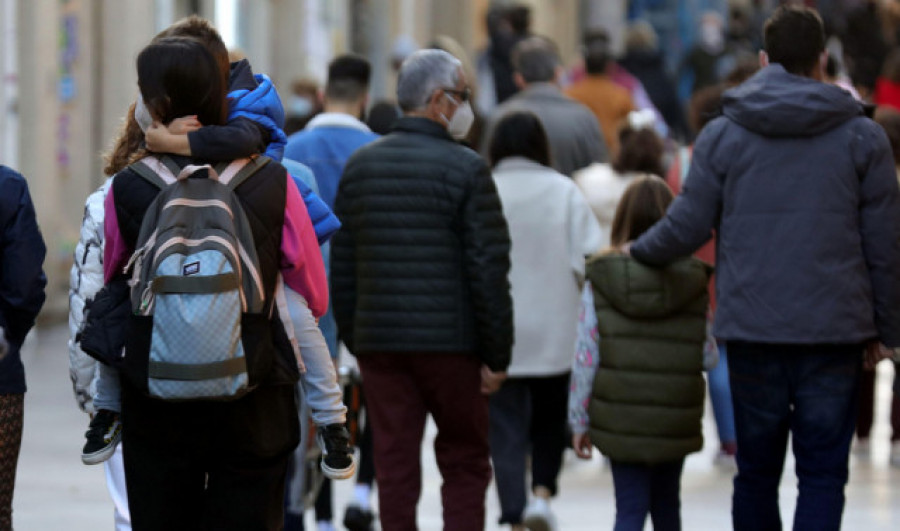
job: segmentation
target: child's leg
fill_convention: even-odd
[[[343,394],[337,380],[337,373],[324,338],[316,323],[315,319],[302,296],[285,286],[285,297],[306,372],[302,374],[301,381],[305,391],[307,400],[312,412],[313,421],[318,426],[325,426],[333,424],[344,424],[346,420],[346,408],[343,402]]]
[[[94,400],[95,411],[106,410],[112,411],[117,413],[121,412],[121,398],[120,375],[119,370],[98,362],[98,375]]]
[[[684,458],[673,462],[663,463],[652,467],[650,510],[654,531],[677,531],[681,530],[680,509],[680,480],[683,468]]]
[[[644,523],[650,508],[651,494],[651,468],[645,465],[625,463],[611,460],[610,465],[613,477],[616,505],[616,514],[614,531],[640,531],[644,529]]]

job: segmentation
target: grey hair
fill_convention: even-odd
[[[397,88],[397,99],[399,107],[405,112],[423,109],[434,91],[441,88],[454,88],[459,81],[459,74],[462,64],[457,58],[445,51],[436,49],[417,50],[403,61],[398,75]]]
[[[556,69],[561,64],[558,52],[554,43],[546,38],[538,36],[532,36],[520,41],[515,47],[512,54],[513,69],[520,74],[527,83],[552,81],[556,75]]]

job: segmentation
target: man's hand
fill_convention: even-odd
[[[866,346],[863,363],[865,369],[870,370],[874,369],[878,362],[885,359],[892,359],[894,356],[894,349],[885,346],[884,344],[877,340],[871,340]]]
[[[631,256],[631,254],[630,249],[633,242],[634,241],[628,241],[619,248],[620,252],[626,256]]]
[[[481,370],[481,393],[488,395],[498,390],[507,377],[507,373],[505,371],[501,372],[495,372],[489,369],[486,365],[482,365]]]
[[[592,445],[588,434],[587,432],[573,435],[572,438],[572,446],[578,458],[583,459],[590,459],[592,455]]]

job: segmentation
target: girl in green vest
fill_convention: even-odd
[[[586,273],[596,314],[596,333],[579,335],[570,400],[570,423],[573,434],[573,445],[579,457],[589,459],[594,445],[610,460],[616,496],[616,531],[642,530],[649,512],[655,530],[680,530],[680,479],[685,456],[703,448],[701,421],[704,406],[703,345],[706,338],[707,286],[712,267],[694,258],[687,258],[662,269],[651,268],[617,252],[606,251],[589,259]],[[612,227],[611,244],[616,249],[635,239],[663,217],[674,196],[661,178],[647,175],[635,179],[627,188],[617,207]]]

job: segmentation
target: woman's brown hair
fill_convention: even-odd
[[[104,154],[105,166],[103,170],[105,175],[112,176],[128,166],[146,156],[148,152],[144,144],[144,134],[134,117],[135,103],[131,103],[111,149]]]
[[[620,148],[618,156],[613,163],[613,169],[620,174],[627,173],[648,173],[663,176],[664,172],[663,164],[664,146],[662,141],[653,129],[643,127],[635,129],[627,125],[619,131]]]
[[[627,187],[617,206],[612,225],[611,234],[611,245],[618,248],[628,242],[636,239],[664,216],[674,197],[667,184],[660,177],[648,174],[639,176]]]

